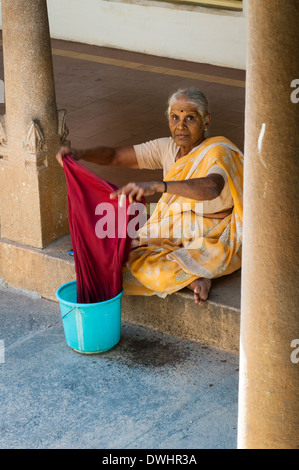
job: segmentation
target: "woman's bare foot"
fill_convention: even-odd
[[[206,300],[207,300],[211,287],[212,282],[211,279],[205,278],[200,278],[191,282],[188,287],[189,289],[193,290],[194,294],[194,302],[200,305],[203,305]]]

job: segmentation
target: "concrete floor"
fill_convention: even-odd
[[[58,304],[35,296],[25,295],[19,290],[1,286],[0,291],[1,314],[0,319],[0,340],[5,349],[0,366],[0,449],[7,449],[165,449],[225,449],[236,448],[238,373],[238,357],[234,355],[162,334],[140,327],[122,323],[121,341],[111,351],[97,355],[82,355],[75,352],[66,345],[64,333]]]

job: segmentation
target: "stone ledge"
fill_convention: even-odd
[[[151,297],[139,296],[124,296],[122,302],[122,319],[127,322],[186,339],[191,341],[198,342],[237,354],[239,350],[240,308],[241,274],[238,270],[236,273],[214,280],[209,299],[204,306],[199,306],[194,303],[192,292],[186,289],[162,299],[156,296]],[[56,291],[63,284],[75,279],[74,259],[67,253],[71,246],[70,237],[65,237],[43,250],[18,244],[8,240],[0,239],[0,276],[6,284],[25,290],[35,292],[50,300],[56,301]]]
[[[200,307],[194,303],[192,293],[185,295],[181,292],[170,295],[165,300],[153,295],[151,298],[139,296],[124,296],[122,307],[122,317],[124,321],[168,334],[174,336],[186,339],[193,342],[197,342],[233,353],[238,355],[239,347],[240,311],[236,309],[213,302],[207,301],[204,307]]]
[[[42,297],[56,301],[56,290],[63,284],[75,279],[75,271],[74,262],[67,252],[67,247],[71,245],[67,236],[62,241],[52,245],[45,249],[39,249],[23,245],[0,238],[0,278],[3,278],[4,282],[11,286],[40,293]]]

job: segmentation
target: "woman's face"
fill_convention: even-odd
[[[201,116],[198,112],[195,105],[187,102],[183,99],[179,100],[171,107],[169,121],[169,127],[173,138],[175,142],[181,149],[181,156],[185,155],[191,151],[195,147],[201,143],[204,138],[205,125]],[[206,122],[209,123],[209,116],[206,116]]]

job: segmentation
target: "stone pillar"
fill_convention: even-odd
[[[245,131],[244,232],[242,275],[240,361],[238,448],[286,449],[299,447],[299,364],[294,349],[299,343],[298,262],[299,257],[298,246],[299,130],[299,106],[294,99],[294,80],[298,79],[299,47],[298,31],[299,9],[297,0],[250,0],[248,4],[248,15],[249,19]]]
[[[2,0],[5,99],[6,103],[6,114],[0,118],[0,145],[1,211],[1,237],[27,245],[42,248],[68,233],[68,227],[66,197],[66,187],[64,175],[55,158],[55,154],[68,133],[65,123],[65,110],[57,112],[46,0]]]

